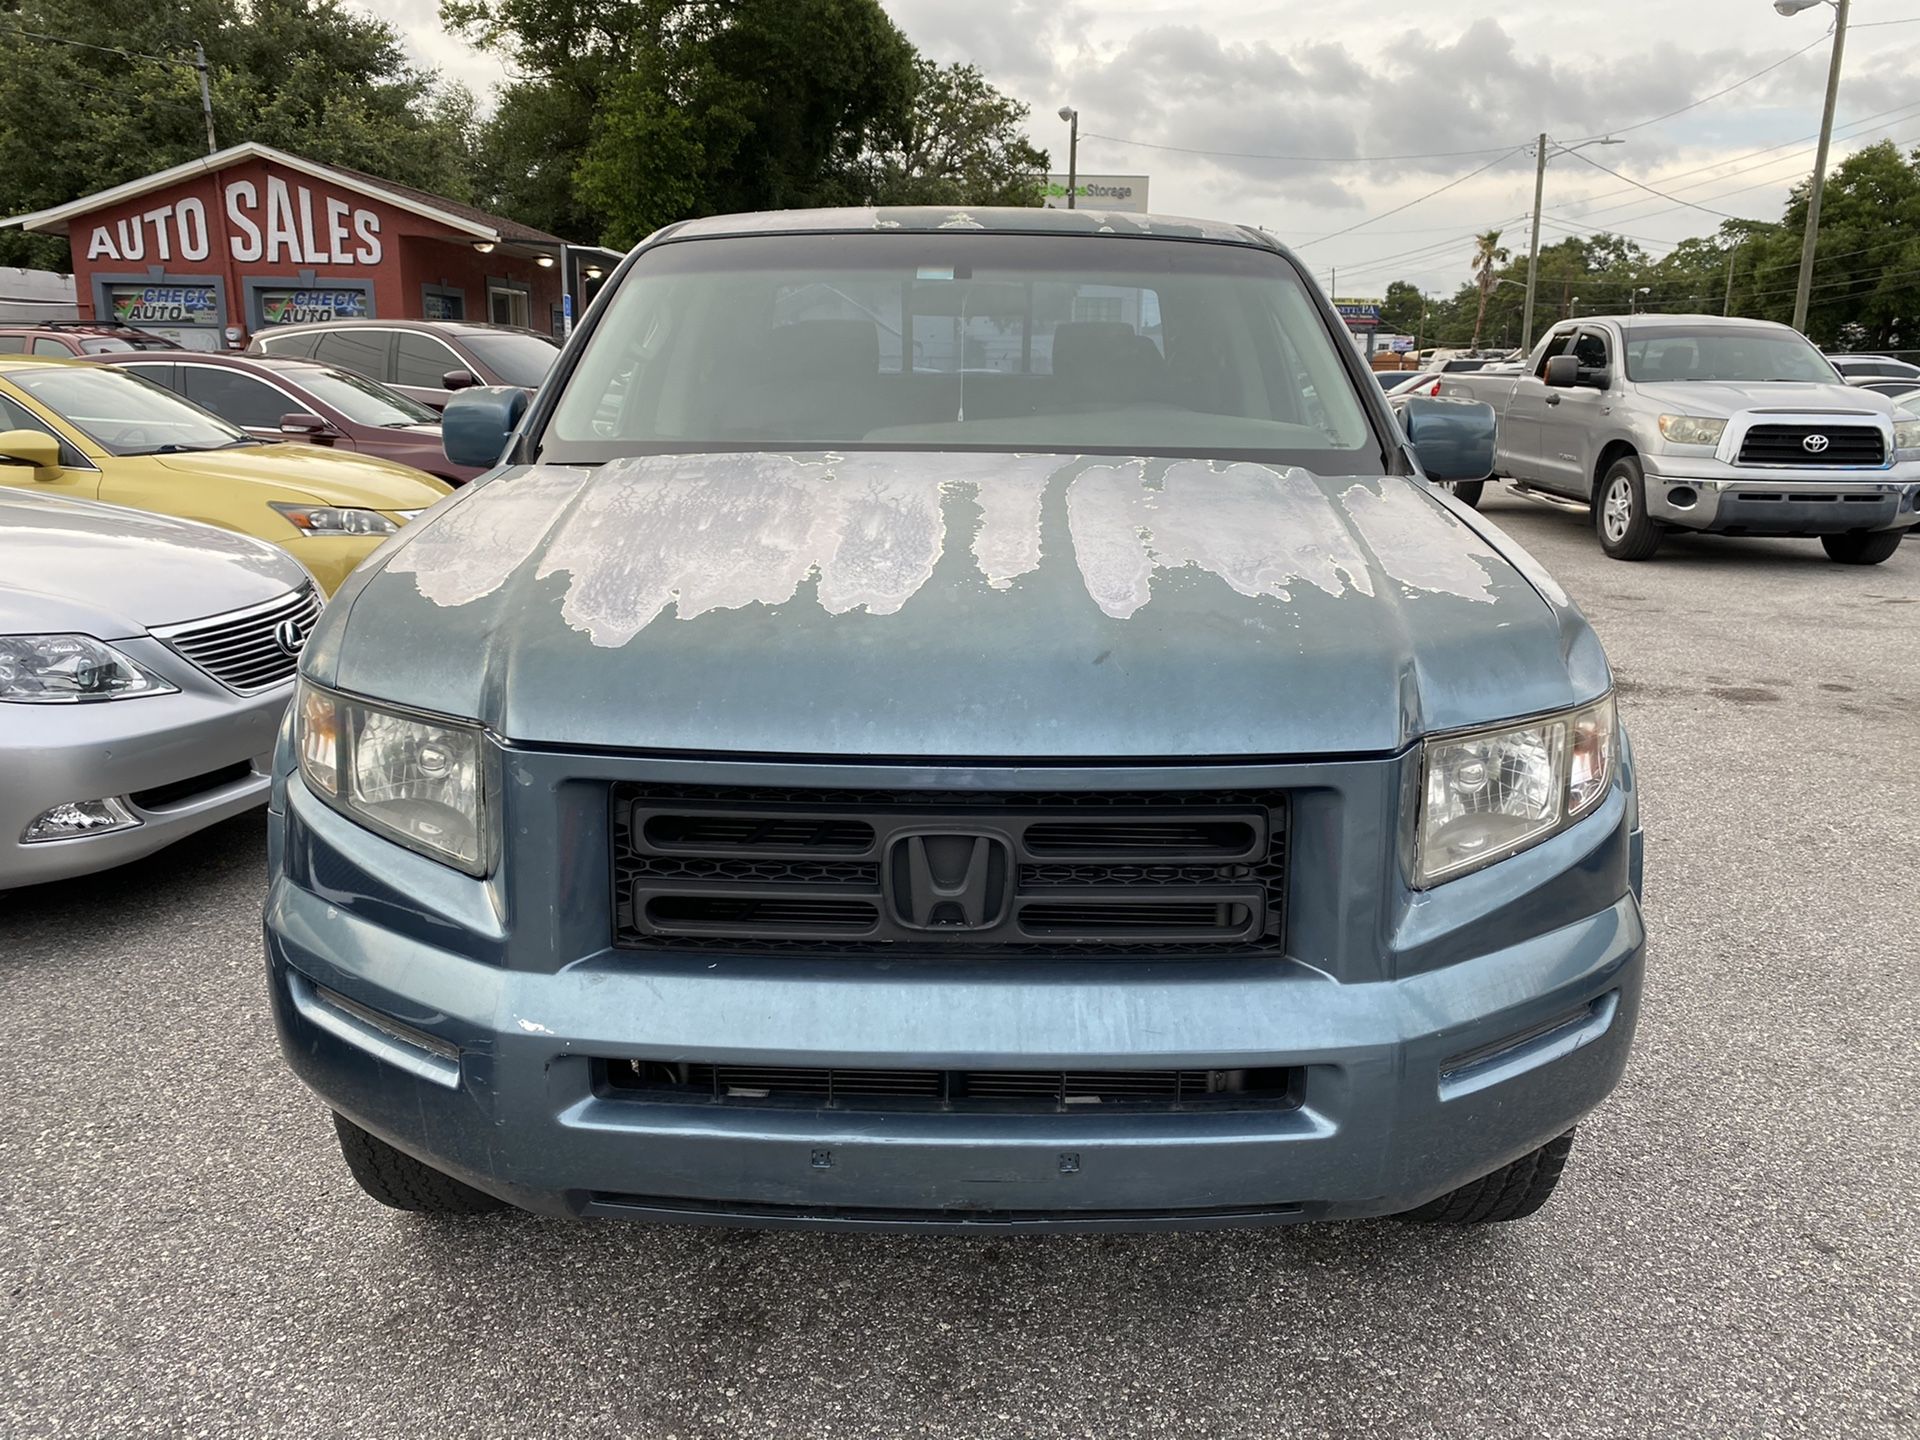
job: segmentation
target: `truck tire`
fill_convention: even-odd
[[[1441,488],[1451,493],[1456,500],[1471,509],[1478,509],[1486,483],[1485,479],[1473,481],[1448,481],[1438,482]]]
[[[1867,533],[1846,533],[1821,537],[1821,542],[1829,558],[1838,563],[1852,565],[1874,565],[1882,563],[1891,557],[1899,547],[1907,531],[1896,530]]]
[[[505,1203],[426,1165],[353,1124],[336,1112],[333,1116],[342,1155],[355,1181],[366,1194],[385,1205],[403,1211],[447,1215],[471,1215],[489,1213],[506,1208]]]
[[[1458,1225],[1508,1222],[1524,1218],[1539,1210],[1557,1187],[1573,1142],[1574,1131],[1570,1130],[1540,1148],[1485,1177],[1458,1188],[1398,1217],[1409,1222]]]
[[[1595,528],[1604,552],[1612,558],[1625,561],[1640,561],[1650,558],[1658,549],[1661,538],[1660,527],[1647,515],[1643,471],[1639,460],[1634,455],[1622,455],[1608,467],[1599,485],[1593,510]]]

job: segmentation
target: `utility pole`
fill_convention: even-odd
[[[1849,19],[1850,0],[1837,0],[1834,36],[1822,123],[1809,195],[1803,246],[1792,320],[1793,328],[1804,333],[1807,321],[1825,179],[1842,69],[1844,47]]]
[[[218,151],[211,103],[208,64],[202,43],[196,40],[194,44],[194,67],[197,72],[207,139],[207,148],[210,155]]]
[[[1521,349],[1523,353],[1530,353],[1533,333],[1533,316],[1536,293],[1541,217],[1549,143],[1547,134],[1543,132],[1538,135],[1537,148],[1536,181],[1533,204]]]
[[[1735,265],[1740,246],[1736,245],[1729,253],[1728,268],[1725,295],[1723,306],[1723,317],[1730,316],[1734,281]]]

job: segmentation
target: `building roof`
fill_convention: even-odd
[[[246,160],[256,160],[294,170],[431,220],[479,241],[554,246],[564,243],[560,237],[453,200],[349,168],[319,163],[255,142],[245,142],[54,207],[1,220],[0,225],[18,225],[30,231],[64,235],[74,219],[202,175],[211,175]]]

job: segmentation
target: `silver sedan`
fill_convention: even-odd
[[[98,871],[145,855],[265,801],[269,787],[269,753],[290,695],[298,652],[320,610],[320,597],[303,567],[277,547],[223,530],[112,506],[0,489],[0,890]]]

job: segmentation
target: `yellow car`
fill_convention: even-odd
[[[377,459],[308,445],[264,443],[146,380],[118,370],[74,361],[0,357],[0,485],[108,502],[210,524],[271,541],[296,557],[330,596],[351,570],[399,526],[451,491],[447,484],[418,470]]]

